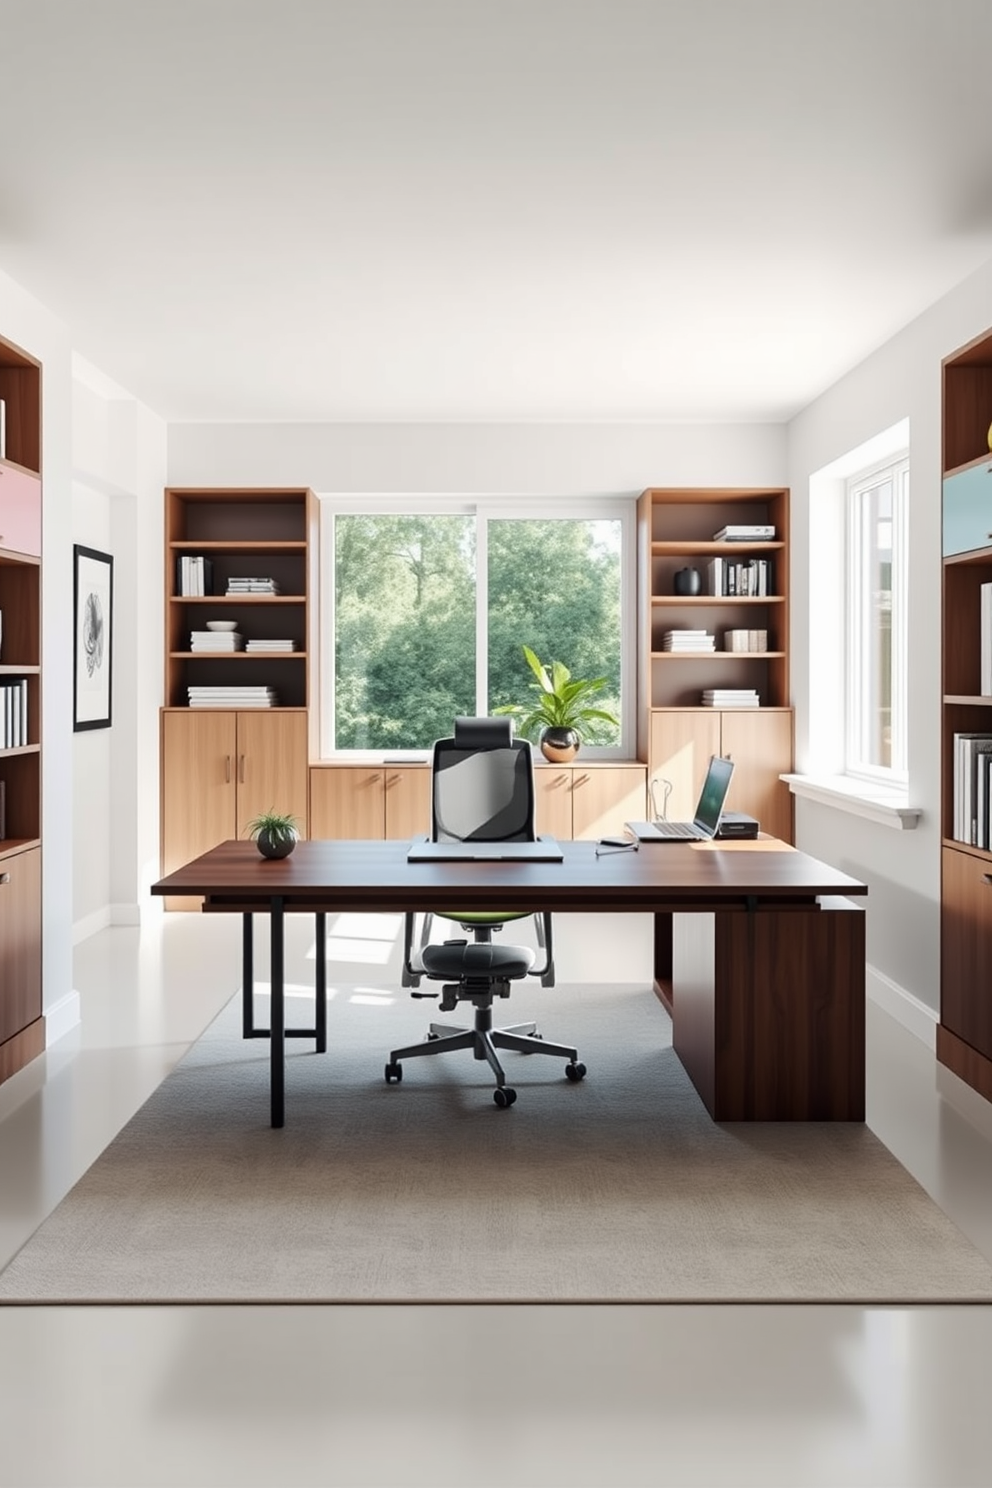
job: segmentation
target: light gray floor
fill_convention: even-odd
[[[986,1485],[992,1481],[992,1414],[988,1407],[992,1309],[808,1307],[357,1307],[0,1309],[0,1485],[18,1485],[329,1485],[334,1488],[503,1485],[769,1485]],[[239,923],[183,914],[139,930],[105,930],[77,948],[75,976],[83,1006],[83,1025],[0,1089],[0,1265],[14,1253],[184,1052],[239,985]],[[973,1241],[992,1259],[992,1113],[899,1024],[870,1004],[868,1021],[869,1123]],[[411,1007],[397,991],[395,921],[365,918],[331,925],[329,982],[382,1001],[385,1050]],[[617,942],[592,920],[568,924],[562,937],[563,980],[608,976]],[[312,981],[309,927],[299,920],[290,929],[291,978],[302,1010]],[[646,925],[626,921],[627,965],[642,971],[650,948]],[[264,981],[264,939],[256,975]]]

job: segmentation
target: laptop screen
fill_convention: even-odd
[[[714,836],[718,829],[734,767],[733,762],[722,757],[713,756],[710,761],[697,806],[694,820],[696,825],[710,836]]]

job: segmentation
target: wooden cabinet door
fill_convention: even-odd
[[[665,814],[669,820],[692,820],[710,758],[721,751],[720,713],[694,710],[661,710],[651,714],[649,781],[655,780],[659,811],[665,802],[664,780],[672,783]]]
[[[572,770],[566,767],[550,766],[535,766],[534,772],[535,788],[535,821],[537,833],[551,836],[559,840],[571,840],[573,833],[572,806]]]
[[[0,1045],[42,1016],[41,959],[41,906],[40,847],[0,860]]]
[[[992,1058],[992,876],[989,860],[945,847],[942,853],[941,980],[941,1023],[986,1058]]]
[[[310,834],[312,838],[335,839],[383,840],[385,827],[384,804],[384,772],[380,767],[340,766],[316,767],[310,770]]]
[[[788,786],[779,779],[780,774],[791,770],[793,761],[792,714],[790,710],[728,710],[721,714],[721,753],[733,760],[735,766],[727,802],[728,809],[743,811],[755,817],[762,831],[788,842],[793,841],[793,801]]]
[[[646,806],[645,767],[638,765],[611,765],[585,769],[577,765],[572,768],[572,834],[575,839],[597,839],[605,835],[622,834],[625,820],[645,820]]]
[[[427,767],[398,768],[387,766],[384,772],[385,838],[403,840],[431,833],[431,769]]]
[[[219,843],[236,837],[236,774],[237,730],[235,712],[207,710],[189,710],[162,714],[162,872],[164,876]]]
[[[237,714],[237,837],[248,837],[247,824],[256,816],[270,810],[296,816],[302,836],[307,834],[308,803],[307,718],[305,712],[256,711]]]

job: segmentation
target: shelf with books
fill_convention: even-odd
[[[992,453],[989,448],[992,419],[992,329],[942,361],[942,664],[940,825],[941,835],[941,1007],[936,1057],[987,1099],[992,1099],[992,1006],[986,992],[992,965],[992,901],[989,890],[992,837],[992,523]]]
[[[277,708],[308,706],[312,615],[310,593],[313,553],[311,539],[316,523],[314,493],[301,488],[255,489],[173,489],[166,490],[166,669],[165,704],[171,707],[187,705],[190,687],[231,684],[248,677],[271,688]],[[202,637],[218,622],[234,622],[238,638],[236,648],[219,643],[208,649]],[[247,673],[239,665],[247,661],[254,663]]]
[[[638,756],[648,762],[649,776],[672,782],[671,812],[691,818],[710,753],[733,752],[736,765],[731,806],[757,817],[765,831],[792,841],[792,798],[779,777],[793,768],[793,733],[789,689],[789,492],[783,488],[648,488],[638,500],[639,575]],[[737,577],[761,574],[752,585],[767,592],[712,593],[710,565],[717,559]],[[715,534],[729,527],[769,528],[774,535],[753,540],[715,540]],[[696,648],[684,633],[696,631],[706,637],[705,649]],[[736,704],[741,695],[758,699],[758,706]],[[749,636],[749,649],[740,649],[743,633]]]
[[[45,1049],[45,1020],[42,1010],[43,903],[41,889],[41,595],[42,573],[41,364],[24,351],[0,337],[0,665],[0,927],[0,1081],[7,1079]]]

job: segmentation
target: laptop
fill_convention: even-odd
[[[506,861],[515,862],[561,862],[564,856],[561,846],[553,837],[542,837],[534,841],[433,841],[427,838],[414,840],[406,856],[408,862]]]
[[[715,837],[719,828],[734,766],[731,760],[715,755],[710,760],[692,822],[672,822],[663,820],[652,822],[629,822],[624,825],[641,843],[656,842],[709,840]]]

